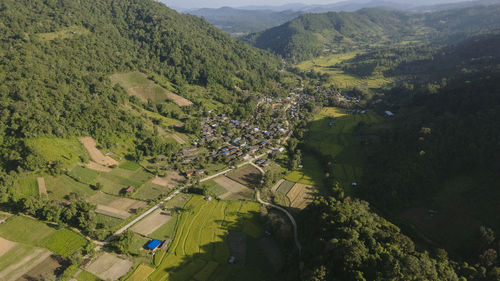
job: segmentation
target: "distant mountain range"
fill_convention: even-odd
[[[355,0],[351,1],[344,1],[331,4],[321,5],[309,5],[298,3],[288,4],[280,6],[247,6],[235,8],[227,7],[216,9],[207,8],[190,10],[179,10],[182,12],[202,17],[222,30],[235,36],[240,36],[265,30],[285,23],[303,14],[310,13],[342,12],[353,12],[365,8],[381,8],[391,10],[396,10],[414,12],[428,12],[470,7],[480,5],[487,5],[500,3],[500,0],[487,0],[465,1],[462,2],[450,0],[427,0],[419,1],[397,0]]]

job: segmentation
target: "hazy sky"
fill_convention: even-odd
[[[325,4],[334,3],[342,0],[302,0],[298,1],[282,0],[161,0],[169,6],[173,6],[183,8],[215,8],[225,6],[238,7],[242,6],[255,5],[281,5],[291,3],[318,4]]]

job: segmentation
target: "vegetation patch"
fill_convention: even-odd
[[[251,280],[241,270],[241,265],[232,266],[228,264],[231,253],[228,238],[229,234],[238,232],[245,236],[245,229],[253,235],[262,235],[262,229],[259,218],[260,204],[253,202],[221,201],[213,200],[208,202],[201,196],[194,196],[186,205],[180,216],[176,233],[167,253],[162,262],[150,276],[150,280],[226,280],[230,276],[239,280]],[[265,276],[264,269],[247,262],[245,266],[253,272],[252,280],[268,280],[270,276]],[[239,248],[246,248],[246,242],[234,239],[234,247]],[[244,227],[249,222],[253,223],[251,227]],[[242,261],[246,258],[241,256]]]
[[[133,273],[127,280],[130,281],[141,281],[148,280],[148,276],[154,271],[154,268],[151,267],[146,265],[140,264]]]
[[[39,192],[38,188],[37,177],[36,175],[26,175],[24,176],[19,178],[16,183],[15,186],[16,191],[17,191],[21,194],[26,197],[33,196],[37,196]]]
[[[151,80],[144,74],[140,72],[131,72],[127,73],[115,74],[110,76],[112,83],[116,84],[120,84],[129,94],[137,97],[143,101],[147,101],[149,99],[156,103],[160,103],[164,102],[168,99],[180,106],[191,106],[192,102],[180,96],[175,94],[156,84]]]
[[[51,235],[46,237],[37,244],[40,246],[46,248],[50,250],[55,253],[64,257],[71,257],[72,254],[81,249],[86,245],[88,241],[81,235],[67,229],[60,229]]]
[[[27,146],[31,148],[35,151],[47,162],[60,162],[64,168],[71,168],[79,162],[85,162],[82,160],[88,159],[88,154],[80,142],[75,138],[40,137],[38,138],[31,138],[25,140]]]
[[[46,176],[45,179],[47,191],[50,199],[63,200],[70,194],[74,193],[78,194],[84,198],[94,195],[97,192],[88,185],[78,182],[66,175],[62,175],[57,177],[51,176]]]
[[[100,182],[103,186],[103,191],[111,194],[118,195],[122,193],[125,188],[132,186],[136,189],[138,189],[144,184],[154,177],[149,173],[142,168],[136,171],[132,171],[124,169],[118,168],[114,168],[111,172],[102,174],[98,177],[97,182]]]
[[[39,33],[35,35],[43,41],[51,41],[57,39],[63,40],[64,39],[69,39],[77,36],[86,35],[90,33],[90,31],[83,27],[74,25],[74,26],[64,28],[60,30],[54,32],[46,33]]]
[[[91,185],[91,184],[95,184],[97,178],[100,174],[99,172],[89,168],[80,166],[76,166],[76,167],[72,169],[69,173],[69,175],[80,182]]]
[[[229,174],[227,177],[246,186],[255,188],[258,187],[262,178],[262,174],[258,169],[251,165],[246,165]]]

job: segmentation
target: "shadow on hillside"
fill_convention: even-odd
[[[296,279],[287,277],[295,274],[293,265],[298,263],[294,257],[296,253],[292,239],[284,239],[274,232],[267,222],[267,217],[257,212],[250,212],[238,216],[237,221],[228,221],[227,213],[224,220],[215,220],[199,228],[193,225],[189,228],[189,234],[183,228],[170,244],[167,253],[155,271],[150,277],[153,280],[158,280],[168,274],[168,280],[176,281],[195,280],[212,280],[216,281],[233,280],[251,281],[258,280],[291,280]]]

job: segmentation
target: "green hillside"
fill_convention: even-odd
[[[232,38],[196,16],[182,15],[153,0],[83,1],[68,0],[54,1],[36,1],[32,0],[12,1],[0,1],[0,32],[2,36],[0,43],[0,109],[1,171],[13,170],[19,167],[30,170],[35,169],[44,163],[29,155],[43,155],[43,151],[34,151],[30,145],[25,145],[20,139],[51,135],[62,137],[76,135],[90,135],[104,143],[115,143],[111,136],[131,135],[142,126],[122,105],[128,102],[129,96],[119,87],[114,87],[108,77],[113,74],[134,71],[144,72],[164,84],[171,82],[177,95],[190,84],[217,89],[213,92],[234,96],[234,88],[250,90],[261,90],[273,87],[273,81],[279,78],[278,60]],[[237,99],[227,98],[224,102],[237,102]]]
[[[495,29],[500,27],[498,13],[500,6],[483,6],[464,9],[423,14],[419,14],[375,9],[365,9],[355,12],[332,12],[321,14],[305,14],[280,26],[247,36],[246,41],[262,49],[269,50],[287,59],[294,61],[302,61],[314,57],[334,53],[357,50],[362,50],[379,46],[425,42],[429,40],[439,41],[448,40],[460,40],[468,35]]]

